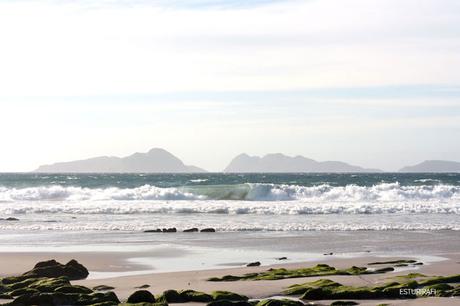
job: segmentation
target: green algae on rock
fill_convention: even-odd
[[[431,277],[419,282],[413,279],[405,282],[391,282],[381,285],[371,286],[346,286],[328,279],[322,279],[311,282],[289,286],[283,293],[287,295],[300,295],[302,300],[344,299],[362,299],[403,298],[414,298],[428,296],[443,296],[441,297],[456,296],[459,292],[458,287],[453,287],[447,283],[460,283],[460,275],[453,275],[444,277]]]
[[[397,265],[402,264],[414,264],[418,262],[415,260],[410,260],[402,259],[400,260],[385,261],[377,262],[372,262],[367,264],[370,265],[376,265],[393,264]]]
[[[152,293],[146,290],[140,290],[136,291],[129,296],[127,300],[127,303],[140,303],[144,302],[151,303],[155,303],[156,300]]]
[[[224,300],[235,301],[247,301],[249,298],[246,296],[231,292],[227,291],[213,291],[211,294],[212,297],[214,301]]]
[[[337,269],[326,264],[319,264],[313,267],[296,269],[273,268],[264,272],[256,273],[250,273],[242,275],[242,276],[226,275],[220,278],[216,277],[209,278],[208,281],[219,282],[228,281],[251,280],[275,280],[291,278],[295,278],[319,276],[342,275],[351,275],[374,274],[385,273],[395,270],[390,267],[374,270],[370,270],[365,267],[359,267],[353,266],[347,269]]]
[[[59,263],[53,260],[37,263],[33,269],[20,276],[7,277],[0,279],[0,291],[2,298],[14,299],[6,305],[20,306],[33,305],[95,305],[99,306],[118,305],[120,302],[114,292],[95,292],[87,287],[71,284],[70,279],[80,278],[86,275],[87,269],[76,261],[72,260],[65,265]]]
[[[301,306],[305,305],[301,302],[288,299],[268,299],[260,301],[255,305],[258,306]]]
[[[163,301],[169,303],[178,303],[197,302],[201,302],[205,303],[213,300],[212,296],[206,293],[198,291],[190,290],[186,290],[178,291],[173,289],[164,291],[161,295],[157,296],[157,301]]]

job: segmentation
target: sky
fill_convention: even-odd
[[[339,160],[362,166],[391,171],[429,159],[460,160],[460,0],[166,0],[138,1],[0,0],[0,171],[30,171],[42,164],[106,155],[124,156],[158,147],[168,150],[185,162],[212,171],[221,171],[234,156],[244,152],[253,155],[281,152],[290,155],[301,155],[318,160]]]

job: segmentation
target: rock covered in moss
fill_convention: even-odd
[[[219,300],[217,301],[213,301],[208,303],[207,306],[253,306],[252,304],[246,301],[239,301],[223,300]]]
[[[330,306],[348,306],[359,305],[359,303],[352,301],[335,301],[331,303]]]
[[[395,270],[391,267],[374,270],[370,270],[365,267],[358,267],[354,266],[347,269],[337,269],[326,264],[319,264],[313,267],[294,269],[276,268],[272,268],[266,271],[257,273],[248,273],[240,276],[230,275],[226,275],[220,278],[216,277],[209,278],[208,281],[227,281],[250,280],[275,280],[291,278],[297,278],[318,276],[341,275],[353,275],[376,274],[389,272]]]
[[[224,300],[233,301],[247,301],[248,299],[248,297],[246,296],[231,292],[227,291],[213,291],[211,294],[212,297],[214,301]]]
[[[184,290],[180,291],[172,290],[165,290],[163,294],[157,297],[157,301],[162,301],[170,303],[176,303],[199,302],[206,303],[213,300],[212,296],[206,293],[198,291],[192,290]]]
[[[142,302],[151,303],[155,303],[155,298],[152,294],[152,293],[146,290],[139,290],[137,291],[136,291],[129,296],[127,300],[128,303],[144,303]]]
[[[33,269],[23,274],[23,276],[28,277],[51,277],[49,278],[65,276],[70,280],[76,280],[85,279],[89,274],[88,270],[82,265],[75,260],[71,260],[66,264],[64,265],[60,263],[53,259],[48,261],[40,262],[35,265]]]
[[[268,299],[260,301],[255,305],[258,306],[301,306],[305,305],[301,302],[288,299]]]
[[[105,285],[100,285],[93,287],[93,290],[98,291],[107,291],[115,289],[114,287]]]

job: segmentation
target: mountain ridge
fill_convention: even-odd
[[[47,165],[42,165],[32,172],[64,173],[68,172],[75,173],[176,173],[199,172],[206,172],[205,170],[195,166],[186,165],[178,158],[164,149],[158,148],[154,148],[145,153],[141,153],[137,152],[125,157],[106,156],[102,156],[79,160],[64,162],[60,162]]]
[[[437,173],[460,172],[460,162],[444,160],[427,160],[412,166],[406,166],[400,169],[399,172],[417,173],[421,173],[425,172],[430,173]]]
[[[235,172],[249,173],[251,172],[256,173],[263,172],[284,173],[321,172],[382,172],[382,170],[376,169],[368,169],[338,161],[326,161],[320,162],[299,155],[291,157],[280,153],[275,153],[267,154],[262,157],[258,156],[251,156],[245,153],[241,153],[234,158],[232,160],[223,171],[229,173]]]

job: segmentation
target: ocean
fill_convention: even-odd
[[[200,228],[211,227],[220,232],[271,232],[334,231],[443,230],[460,231],[460,174],[407,174],[397,173],[335,174],[224,174],[220,173],[198,174],[39,174],[31,173],[15,174],[0,174],[0,218],[14,217],[20,221],[0,221],[0,230],[11,231],[131,231],[140,232],[153,229],[176,227],[179,231],[194,227]]]

